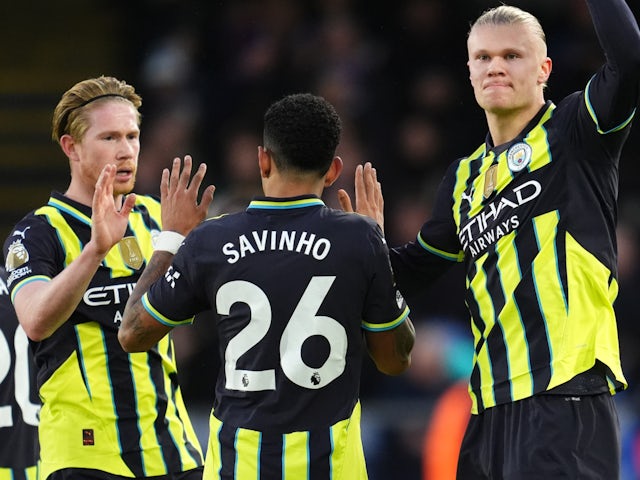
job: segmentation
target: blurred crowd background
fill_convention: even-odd
[[[243,209],[260,188],[257,166],[257,147],[261,142],[261,117],[269,104],[287,93],[307,91],[322,95],[334,104],[343,121],[344,132],[338,152],[346,164],[342,178],[324,197],[326,204],[337,207],[337,187],[352,192],[354,166],[369,160],[377,167],[385,196],[386,234],[390,246],[412,240],[429,214],[437,185],[448,163],[473,151],[487,135],[484,115],[474,101],[466,66],[466,35],[471,21],[497,0],[399,0],[393,3],[352,0],[253,0],[215,1],[142,0],[108,2],[85,17],[80,35],[75,21],[65,23],[65,7],[50,12],[72,40],[61,55],[75,65],[87,59],[91,66],[83,77],[73,78],[60,90],[38,97],[52,111],[61,93],[77,81],[89,76],[112,74],[133,84],[143,97],[142,147],[136,192],[158,193],[160,171],[175,156],[189,155],[208,164],[209,181],[217,186],[211,215]],[[364,439],[371,480],[425,478],[422,464],[447,457],[436,451],[442,442],[431,442],[428,435],[438,427],[437,411],[448,412],[449,426],[437,434],[451,433],[458,400],[444,397],[449,410],[439,408],[443,393],[455,391],[471,371],[472,341],[463,299],[464,280],[462,268],[455,267],[425,297],[408,299],[418,334],[411,369],[400,377],[384,377],[367,361],[361,388]],[[623,364],[630,388],[617,396],[623,435],[625,479],[640,478],[640,326],[638,315],[640,283],[640,128],[636,124],[624,151],[620,169],[619,240],[619,296],[617,303]],[[556,101],[583,86],[604,60],[584,0],[522,0],[510,2],[537,15],[546,31],[550,57],[555,61],[546,97]],[[185,396],[204,444],[208,434],[207,421],[218,364],[215,330],[207,315],[200,316],[193,326],[174,330]],[[82,47],[95,20],[103,41],[116,49],[105,68]],[[1,93],[2,108],[16,112],[22,105]],[[2,164],[13,170],[20,159],[2,158]],[[20,175],[35,178],[43,171],[33,167]],[[75,14],[92,7],[70,1]],[[18,191],[0,198],[1,202],[16,202]],[[468,406],[461,400],[461,426]],[[628,0],[638,17],[640,8],[635,0]],[[54,160],[63,173],[68,170],[64,161]],[[45,202],[49,191],[36,198],[36,205]],[[64,189],[65,176],[52,177]],[[9,42],[14,50],[22,48],[15,38]],[[52,75],[65,65],[51,65]],[[23,165],[35,165],[33,159],[25,159]]]

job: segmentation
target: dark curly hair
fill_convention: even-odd
[[[307,93],[289,95],[274,103],[269,107],[264,116],[264,147],[271,152],[277,167],[281,171],[291,170],[302,173],[307,172],[314,172],[321,176],[326,173],[335,155],[335,151],[340,141],[341,127],[341,121],[333,106],[323,98]]]

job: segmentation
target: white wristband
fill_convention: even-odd
[[[162,231],[155,237],[154,244],[154,251],[160,250],[169,252],[175,255],[176,254],[185,238],[185,236],[173,231]]]

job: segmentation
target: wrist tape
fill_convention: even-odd
[[[157,236],[154,241],[154,251],[166,251],[171,253],[175,255],[176,254],[185,238],[185,236],[173,231],[161,231]]]

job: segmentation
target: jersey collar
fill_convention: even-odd
[[[265,209],[266,210],[279,210],[294,209],[310,207],[325,206],[324,202],[321,199],[314,195],[304,195],[300,196],[283,198],[267,197],[255,197],[251,202],[247,208],[247,210]]]
[[[509,146],[515,142],[520,141],[534,128],[538,125],[547,111],[551,108],[555,108],[555,106],[551,100],[547,100],[545,103],[520,133],[512,140],[501,145],[495,146],[491,137],[490,133],[487,133],[485,140],[485,147],[487,152],[494,150],[495,155],[499,155],[502,151],[506,150]]]
[[[91,208],[85,205],[75,201],[58,192],[52,192],[48,202],[48,205],[68,214],[82,222],[88,225],[91,225]]]
[[[73,200],[58,191],[52,191],[49,199],[47,205],[55,208],[75,218],[86,225],[91,225],[92,209],[91,207]],[[139,208],[138,201],[132,211],[135,211]]]

